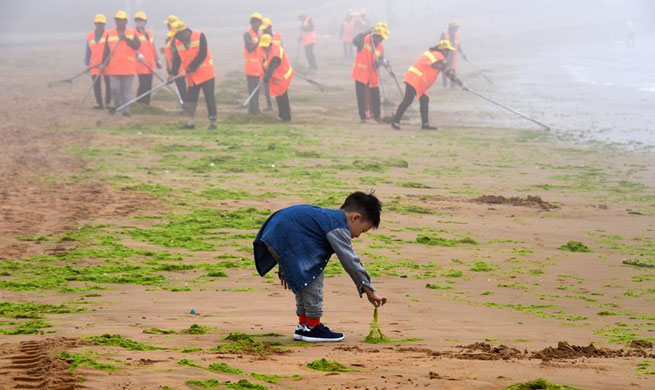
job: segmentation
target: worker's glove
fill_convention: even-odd
[[[187,68],[186,71],[187,74],[192,73],[193,73],[198,69],[194,68]]]
[[[270,80],[270,75],[265,75],[262,81],[263,81],[264,84],[268,83]]]
[[[157,69],[161,69],[162,67],[161,63],[158,61],[156,63],[156,67]]]
[[[137,59],[142,62],[146,59],[145,58],[142,53],[138,53],[137,55]]]
[[[464,84],[459,78],[455,77],[453,77],[452,79],[452,83],[453,82],[458,85],[463,87],[464,85]]]

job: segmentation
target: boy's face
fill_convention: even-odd
[[[347,213],[346,217],[348,226],[351,233],[351,238],[355,238],[359,237],[363,233],[369,231],[373,226],[372,222],[362,218],[362,214],[355,212],[351,213]]]

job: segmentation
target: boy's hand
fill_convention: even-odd
[[[285,279],[282,277],[280,277],[281,286],[285,287],[283,288],[287,290],[289,289]]]
[[[364,286],[364,290],[370,303],[375,307],[379,307],[383,305],[387,302],[387,298],[382,296],[377,295],[375,292]]]

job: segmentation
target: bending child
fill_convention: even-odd
[[[297,205],[277,211],[263,224],[253,243],[256,268],[262,277],[277,265],[282,287],[294,291],[296,303],[296,313],[299,319],[293,338],[299,340],[310,342],[332,342],[344,340],[344,334],[332,331],[321,323],[322,314],[324,270],[332,254],[336,253],[343,267],[355,283],[360,299],[365,292],[370,303],[377,308],[387,302],[386,298],[377,294],[369,276],[352,246],[351,239],[359,237],[363,233],[380,225],[381,202],[372,193],[354,192],[348,196],[339,210],[327,209],[309,205]]]

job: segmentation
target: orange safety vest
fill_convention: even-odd
[[[261,57],[260,52],[257,48],[251,52],[248,52],[245,41],[244,42],[244,48],[245,72],[247,76],[262,77]],[[247,30],[251,38],[252,42],[256,44],[260,35],[251,28]]]
[[[148,40],[145,35],[136,30],[136,34],[140,41],[140,45],[139,52],[143,55],[145,63],[154,71],[156,64],[156,55],[153,34],[152,36],[152,31],[148,29],[146,33],[148,36]],[[151,74],[152,72],[142,63],[137,58],[136,71],[137,74]]]
[[[384,46],[381,43],[377,45],[374,52],[372,48],[372,34],[368,34],[365,38],[363,48],[356,53],[355,62],[351,76],[353,80],[366,84],[370,87],[379,87],[379,71],[375,66],[375,62],[382,54],[384,50]]]
[[[202,33],[199,31],[192,31],[188,48],[178,39],[175,40],[175,46],[181,61],[180,72],[186,72],[187,66],[195,59],[198,54],[200,46],[200,38]],[[207,54],[204,60],[195,71],[186,75],[187,86],[189,87],[200,84],[215,77],[215,71],[213,62],[209,47],[207,47]]]
[[[107,75],[133,75],[136,71],[136,54],[135,50],[128,46],[125,41],[119,41],[119,35],[116,29],[107,31],[105,41],[108,42],[110,53],[113,49],[113,53],[110,59],[109,59],[104,73]],[[133,29],[125,28],[125,37],[129,39],[134,39],[135,33]]]
[[[272,43],[282,46],[282,36],[280,32],[275,31],[272,36]]]
[[[302,44],[304,45],[315,44],[316,40],[316,33],[315,29],[311,31],[305,31],[301,29],[301,36]],[[307,27],[309,23],[310,19],[311,20],[309,16],[307,16],[304,20],[302,25],[303,27]]]
[[[413,65],[409,67],[404,79],[404,82],[412,86],[416,91],[416,95],[419,99],[423,94],[427,95],[427,91],[436,80],[439,74],[439,70],[432,67],[433,64],[439,61],[443,61],[445,58],[441,52],[435,51],[427,50],[417,58]]]
[[[98,67],[102,64],[102,60],[104,51],[104,41],[106,37],[106,31],[104,31],[97,43],[95,40],[95,29],[87,34],[87,42],[90,52],[89,62],[90,72],[91,75],[98,75],[100,71]]]
[[[264,56],[263,61],[263,69],[267,71],[273,58],[280,58],[281,62],[270,77],[269,84],[269,95],[273,97],[284,95],[288,88],[294,76],[294,72],[284,50],[280,45],[272,43],[271,48],[269,53],[263,52]]]
[[[342,24],[342,41],[345,43],[352,43],[352,41],[355,35],[356,29],[356,19],[353,17],[350,22],[344,20]]]
[[[451,46],[453,46],[455,50],[449,55],[451,56],[450,67],[451,69],[455,69],[458,57],[458,46],[459,42],[458,33],[455,33],[454,38],[454,45]],[[446,30],[442,33],[443,35],[445,40],[451,41],[449,32],[450,31]]]

